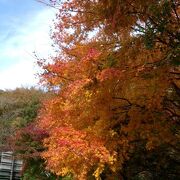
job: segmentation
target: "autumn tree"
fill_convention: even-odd
[[[177,124],[179,120],[180,91],[179,86],[179,49],[180,45],[179,20],[179,2],[175,0],[149,0],[145,1],[133,0],[134,1],[124,0],[93,0],[89,1],[83,0],[71,0],[67,1],[51,1],[50,5],[60,10],[59,11],[55,25],[55,30],[52,36],[56,45],[59,49],[59,55],[51,59],[51,63],[47,63],[39,60],[39,64],[44,71],[41,76],[41,82],[51,90],[55,92],[55,97],[50,100],[46,101],[39,115],[39,127],[44,129],[49,133],[49,137],[45,138],[44,143],[45,151],[41,154],[47,163],[47,169],[58,175],[74,174],[75,179],[86,179],[87,176],[94,175],[96,179],[100,179],[101,174],[107,172],[105,176],[112,175],[110,176],[121,178],[121,172],[124,162],[128,160],[131,153],[135,151],[140,142],[148,151],[165,144],[176,147],[179,137],[179,130]]]

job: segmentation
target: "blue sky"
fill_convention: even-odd
[[[51,46],[52,42],[50,38],[50,28],[53,24],[53,19],[55,19],[55,9],[49,7],[37,2],[36,0],[25,0],[27,1],[19,0],[0,0],[0,64],[0,89],[13,89],[17,87],[25,87],[36,86],[38,81],[35,75],[39,69],[36,65],[36,61],[33,57],[34,50],[39,56],[43,58],[47,58],[53,51]]]

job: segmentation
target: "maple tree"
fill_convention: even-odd
[[[179,35],[179,15],[180,9],[178,1],[174,0],[146,0],[148,1],[130,0],[123,1],[117,0],[93,0],[89,1],[83,0],[71,0],[67,1],[51,1],[51,6],[59,9],[55,26],[55,30],[52,36],[59,51],[58,56],[51,59],[52,63],[47,63],[39,60],[39,64],[44,71],[41,76],[41,82],[51,90],[55,92],[55,97],[45,102],[38,119],[39,127],[47,131],[49,135],[43,142],[46,150],[42,152],[42,157],[47,161],[47,169],[56,174],[61,176],[73,174],[76,179],[86,179],[90,172],[97,180],[108,169],[112,176],[119,177],[123,164],[135,150],[138,143],[143,142],[147,150],[151,150],[163,144],[169,144],[176,147],[179,137],[179,130],[177,126],[179,119],[179,106],[180,102],[179,87],[179,47],[180,42]]]

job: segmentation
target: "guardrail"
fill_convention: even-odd
[[[23,162],[24,161],[15,159],[12,152],[8,151],[9,152],[1,152],[0,155],[0,180],[20,180],[20,173],[22,169]]]

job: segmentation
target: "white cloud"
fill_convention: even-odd
[[[20,86],[27,86],[34,85],[38,82],[35,79],[35,75],[33,75],[37,73],[37,68],[35,68],[35,60],[32,56],[34,51],[41,57],[47,58],[51,54],[53,53],[51,45],[52,43],[49,32],[50,32],[50,25],[52,25],[52,19],[55,18],[55,13],[53,9],[49,8],[50,9],[45,9],[37,14],[33,17],[28,19],[21,27],[16,27],[15,31],[16,31],[14,35],[8,38],[4,44],[0,46],[0,64],[2,60],[9,61],[10,66],[6,67],[7,68],[0,71],[0,89],[13,89]]]
[[[30,61],[22,61],[18,63],[5,70],[1,72],[0,73],[0,89],[13,89],[17,87],[29,87],[33,85],[37,84],[38,80],[37,79],[36,80],[34,75],[36,71],[35,69],[36,69],[32,62]]]

